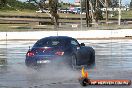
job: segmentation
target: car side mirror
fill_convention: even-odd
[[[81,43],[80,46],[85,46],[85,44],[83,43]]]

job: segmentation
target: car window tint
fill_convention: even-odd
[[[36,47],[42,47],[46,46],[50,47],[55,46],[64,46],[65,44],[66,43],[62,40],[54,39],[42,39],[44,40],[40,40],[33,46]]]
[[[61,42],[56,40],[51,40],[50,42],[50,40],[46,42],[47,43],[43,45],[52,46],[56,46]]]

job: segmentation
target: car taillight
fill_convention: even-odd
[[[64,54],[64,52],[59,51],[55,53],[56,55],[63,56]]]
[[[35,55],[32,51],[28,51],[26,55],[30,57],[30,56],[34,56]]]

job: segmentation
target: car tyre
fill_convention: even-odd
[[[72,57],[72,68],[75,69],[77,65],[77,59],[75,55],[72,55],[71,59]]]
[[[95,64],[95,51],[93,49],[92,52],[90,56],[90,60],[89,63],[91,64]]]

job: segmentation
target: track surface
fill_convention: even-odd
[[[27,51],[29,46],[31,46],[37,41],[0,41],[0,61],[1,59],[0,68],[0,88],[82,88],[78,82],[78,79],[80,75],[80,71],[73,70],[69,68],[65,67],[57,68],[59,67],[53,66],[47,67],[40,70],[36,70],[32,69],[26,67],[24,62],[25,58],[25,54]],[[78,42],[85,42],[86,46],[91,46],[95,49],[96,53],[96,64],[94,68],[91,68],[87,69],[89,73],[89,77],[92,79],[128,79],[132,80],[132,51],[132,40],[81,40]],[[132,86],[89,86],[85,88],[131,88]]]

